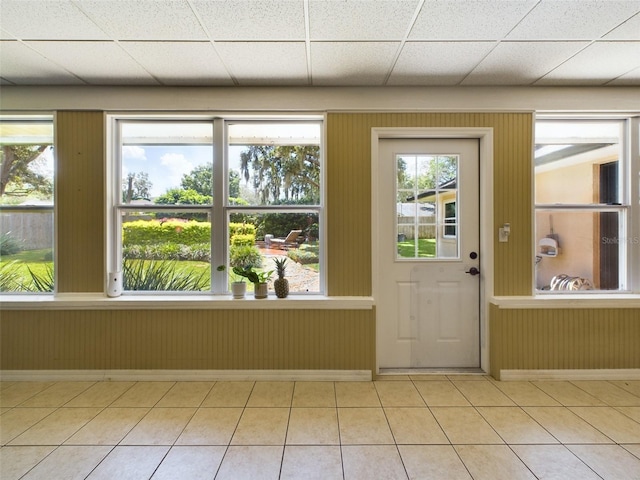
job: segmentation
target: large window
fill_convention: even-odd
[[[637,238],[633,234],[638,222],[637,152],[631,150],[630,145],[638,133],[631,128],[634,120],[589,120],[547,119],[536,121],[535,176],[535,236],[536,254],[535,258],[536,286],[537,291],[566,292],[589,291],[635,291],[639,288],[633,275],[638,266],[632,263],[640,246]]]
[[[54,256],[53,252],[54,196],[53,120],[51,116],[1,116],[0,123],[0,292],[40,293],[54,291]]]
[[[322,292],[321,271],[321,226],[322,222],[321,181],[321,123],[317,120],[228,121],[221,119],[192,120],[184,119],[157,120],[122,118],[114,120],[117,139],[117,159],[113,171],[114,200],[116,215],[113,231],[114,242],[110,271],[122,270],[123,292],[164,291],[188,291],[226,293],[233,276],[233,267],[251,267],[257,272],[274,271],[276,259],[287,258],[286,275],[291,293],[318,293]]]

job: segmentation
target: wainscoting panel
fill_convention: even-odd
[[[187,370],[201,369],[212,370],[375,370],[375,310],[134,310],[4,311],[0,323],[1,343],[0,368],[4,370],[54,370],[59,369],[96,370],[139,369]]]
[[[636,308],[602,309],[501,309],[491,304],[490,315],[490,350],[491,374],[498,379],[502,370],[549,370],[636,369],[640,368],[640,312]]]

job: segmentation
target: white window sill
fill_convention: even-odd
[[[602,293],[600,294],[561,294],[529,296],[495,296],[490,299],[490,303],[497,306],[500,309],[556,309],[603,308],[611,309],[626,308],[640,308],[640,294],[634,294],[614,293],[610,294]]]
[[[77,294],[39,295],[0,295],[0,310],[31,310],[35,309],[52,310],[119,310],[140,309],[145,310],[164,309],[206,309],[289,310],[301,309],[322,310],[368,310],[374,307],[373,297],[330,297],[315,295],[292,295],[283,300],[271,295],[266,299],[254,299],[252,294],[248,294],[244,299],[234,299],[229,295],[123,295],[119,297],[111,298],[99,293]]]

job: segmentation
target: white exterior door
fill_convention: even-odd
[[[377,285],[378,360],[380,368],[480,368],[480,288],[479,147],[479,139],[448,139],[380,139],[377,182],[378,205],[377,220]]]

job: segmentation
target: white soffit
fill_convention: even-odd
[[[537,0],[527,0],[515,1],[509,0],[493,2],[480,0],[460,1],[425,2],[417,18],[409,37],[410,40],[500,40],[536,5]]]
[[[33,48],[52,61],[68,70],[73,72],[89,84],[103,84],[108,79],[111,84],[158,85],[157,81],[116,44],[112,42],[55,42],[39,41],[37,42],[24,42],[29,46]]]
[[[640,66],[640,55],[633,54],[640,41],[640,0],[0,0],[0,38],[16,42],[2,44],[1,85],[132,85],[287,86],[298,85],[341,86],[403,85],[407,86],[508,85],[629,85],[640,86],[637,70]],[[568,42],[590,42],[585,51],[571,49]]]
[[[311,47],[311,56],[312,60],[311,69],[313,73],[314,84],[321,85],[331,85],[338,81],[346,85],[356,85],[379,86],[383,85],[387,75],[389,67],[399,46],[399,42],[357,42],[353,43],[339,42],[312,42]]]
[[[463,80],[468,73],[494,48],[496,42],[407,42],[404,47],[396,63],[388,82],[389,85],[431,85],[456,84]]]
[[[463,81],[462,85],[529,85],[544,76],[556,67],[559,63],[575,54],[589,45],[589,42],[501,42],[482,61]]]
[[[232,80],[214,48],[210,42],[120,42],[120,46],[134,58],[152,75],[165,85],[234,85]]]
[[[13,41],[2,41],[0,44],[0,76],[3,78],[23,78],[32,84],[53,85],[66,85],[83,84],[82,80],[76,77],[60,66],[44,57],[33,49],[21,42]]]
[[[224,63],[231,69],[241,85],[256,85],[260,84],[273,85],[304,85],[308,83],[308,78],[305,47],[304,42],[216,42],[216,49],[220,54]]]
[[[400,40],[405,37],[419,3],[417,0],[397,1],[339,1],[309,0],[309,9],[310,37],[311,41],[328,40],[358,40],[362,41],[371,40],[383,41],[388,40]]]
[[[206,35],[188,2],[183,0],[83,0],[73,2],[94,21],[113,37],[122,40],[203,40],[207,39]]]
[[[17,38],[31,40],[105,40],[109,38],[103,30],[84,14],[69,0],[1,0],[0,5],[0,23],[5,31],[9,31],[10,35],[3,33],[3,38]]]
[[[552,0],[554,1],[540,1],[528,16],[513,29],[507,38],[511,40],[547,40],[551,39],[568,40],[597,40],[638,12],[639,3],[635,0],[609,0],[605,1],[599,0]]]
[[[286,0],[226,2],[205,0],[191,0],[211,40],[217,41],[250,40],[305,40],[304,10],[302,2]]]
[[[548,74],[536,84],[541,85],[559,85],[563,84],[572,85],[601,85],[609,81],[610,77],[624,76],[637,67],[640,62],[640,42],[598,42],[589,46]]]
[[[603,37],[608,40],[630,40],[640,41],[640,13],[638,13]]]

